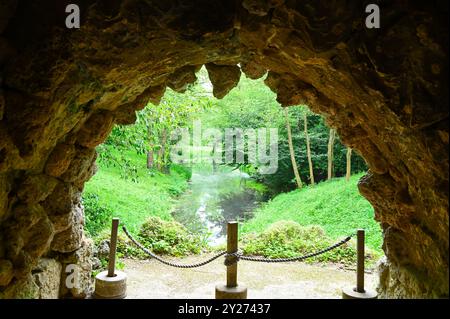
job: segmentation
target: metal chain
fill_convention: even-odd
[[[355,234],[352,234],[341,241],[333,245],[319,251],[305,255],[296,257],[286,258],[281,258],[273,259],[261,257],[255,257],[243,256],[241,251],[235,252],[237,253],[226,254],[226,257],[234,257],[225,259],[225,265],[229,266],[241,260],[249,261],[253,262],[276,263],[297,261],[301,261],[310,258],[318,256],[334,249],[348,242],[351,238],[355,236]]]
[[[179,264],[167,261],[156,255],[146,248],[135,239],[134,239],[128,231],[125,226],[122,226],[122,228],[125,233],[130,240],[139,248],[148,255],[160,262],[166,265],[177,268],[195,268],[203,266],[209,263],[226,254],[225,250],[215,255],[209,259],[195,264]]]

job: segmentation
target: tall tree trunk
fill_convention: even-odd
[[[150,169],[154,167],[154,146],[152,140],[152,135],[151,126],[149,125],[147,125],[147,137],[149,144],[149,149],[147,153],[147,168]]]
[[[147,153],[147,168],[149,169],[153,168],[154,164],[154,153],[152,147],[151,147],[149,151]]]
[[[311,155],[310,142],[310,141],[308,133],[307,119],[307,115],[305,111],[304,116],[304,130],[306,141],[307,151],[307,155],[309,167],[310,179],[311,184],[313,185],[315,184],[312,159]]]
[[[351,160],[352,150],[349,146],[347,149],[346,160],[346,181],[349,181],[351,174]]]
[[[334,147],[335,135],[335,131],[334,129],[330,129],[330,132],[328,146],[328,155],[327,153],[328,159],[328,178],[326,179],[330,180],[333,176],[333,171],[334,151]]]
[[[302,182],[299,174],[294,151],[292,139],[291,126],[290,127],[288,108],[284,107],[285,116],[286,120],[286,124],[288,136],[288,141],[290,153],[291,160],[296,181],[298,188],[301,189],[302,187]]]
[[[212,150],[212,159],[213,173],[214,175],[217,171],[217,167],[215,155],[217,142],[214,142]]]
[[[161,141],[161,146],[159,150],[158,151],[158,166],[157,164],[158,170],[162,172],[166,165],[165,156],[166,147],[167,133],[165,128],[164,130],[163,128],[160,143]]]

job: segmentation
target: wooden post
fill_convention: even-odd
[[[215,299],[247,299],[247,288],[242,285],[238,285],[237,280],[237,271],[238,267],[237,263],[227,266],[226,273],[226,285],[217,285],[215,291]],[[235,221],[227,223],[227,253],[230,254],[238,252],[238,223]]]
[[[364,286],[364,271],[365,251],[365,231],[362,229],[357,229],[357,267],[356,276],[357,274],[356,283],[356,287],[349,287],[342,290],[342,295],[343,299],[376,299],[378,294],[374,291],[366,290]]]
[[[126,297],[126,289],[127,275],[123,272],[115,270],[116,253],[117,243],[117,239],[119,222],[119,218],[113,218],[112,225],[110,243],[109,259],[108,264],[108,269],[97,274],[95,278],[95,285],[94,298],[99,299],[122,299]]]
[[[112,223],[112,224],[110,243],[109,259],[108,266],[108,277],[114,277],[115,273],[116,250],[117,246],[117,239],[119,222],[119,218],[113,218]]]
[[[365,267],[364,263],[365,255],[365,232],[362,228],[357,231],[357,282],[356,291],[360,293],[364,293],[365,292],[364,285],[364,277]]]
[[[227,228],[227,253],[231,254],[238,252],[238,223],[234,221],[228,223]],[[234,263],[233,265],[227,266],[227,287],[237,287],[237,268],[238,264]]]

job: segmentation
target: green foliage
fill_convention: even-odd
[[[260,234],[246,234],[243,239],[243,253],[250,255],[259,255],[270,258],[286,258],[304,255],[324,249],[336,243],[336,242],[326,236],[324,230],[319,226],[313,225],[304,227],[297,223],[292,221],[277,221]],[[354,264],[356,261],[356,249],[347,243],[329,252],[306,260],[306,262],[330,262],[348,264]]]
[[[118,233],[117,242],[117,256],[124,257],[132,257],[136,258],[145,259],[149,257],[144,253],[132,243],[121,229],[120,229]],[[96,246],[99,246],[102,241],[106,240],[110,240],[111,231],[110,228],[106,228],[98,234],[93,239]],[[100,259],[103,268],[107,266],[107,258]],[[138,238],[136,233],[132,231],[134,238]],[[108,225],[112,224],[109,220]]]
[[[279,137],[278,169],[275,174],[263,175],[258,175],[254,169],[248,165],[241,168],[249,174],[263,182],[275,194],[279,192],[295,189],[295,184],[288,143],[285,117],[281,106],[276,100],[276,95],[263,83],[263,79],[259,80],[249,80],[243,75],[238,86],[223,99],[217,102],[217,106],[205,111],[201,116],[203,126],[226,129],[231,127],[248,128],[277,128]],[[302,181],[309,181],[309,169],[306,152],[306,140],[304,132],[304,125],[303,114],[307,113],[308,129],[308,134],[310,138],[312,158],[316,183],[327,178],[327,150],[329,130],[322,117],[310,112],[307,106],[289,106],[289,116],[292,132],[294,149],[299,171]],[[334,148],[334,171],[336,177],[344,176],[346,171],[346,147],[342,145],[337,136]],[[352,172],[358,172],[365,171],[367,167],[363,159],[354,152],[352,158]]]
[[[383,254],[381,248],[382,238],[380,226],[374,219],[374,210],[368,201],[360,195],[356,185],[361,174],[352,176],[348,183],[344,178],[319,183],[315,186],[280,194],[255,211],[253,218],[242,225],[241,232],[246,233],[259,233],[264,231],[272,224],[278,221],[285,220],[295,221],[303,226],[314,225],[321,225],[328,236],[334,240],[353,233],[359,228],[366,229],[366,244],[380,256]]]
[[[170,167],[171,172],[174,172],[181,176],[186,180],[190,180],[192,177],[192,168],[180,165],[174,164],[173,163]]]
[[[277,128],[279,133],[279,159],[277,172],[269,175],[258,175],[256,169],[251,165],[240,165],[241,169],[266,184],[273,194],[294,189],[295,185],[287,138],[286,123],[282,108],[276,100],[276,95],[260,80],[251,80],[242,76],[239,84],[222,100],[215,100],[208,91],[205,70],[198,72],[199,82],[190,86],[185,93],[181,94],[168,89],[159,105],[148,104],[143,110],[138,112],[136,124],[129,126],[115,126],[104,145],[98,148],[100,161],[107,165],[120,168],[122,178],[138,182],[137,167],[123,156],[123,151],[133,150],[139,155],[153,153],[153,166],[164,173],[170,165],[170,149],[177,141],[171,139],[171,134],[181,127],[190,129],[194,120],[201,119],[203,127],[224,129],[233,127],[242,128]],[[306,141],[304,131],[304,114],[307,113],[308,131],[310,139],[315,178],[316,182],[327,179],[327,149],[329,130],[321,116],[311,113],[306,106],[294,106],[289,108],[289,117],[292,130],[294,149],[301,179],[307,182],[309,178],[309,168],[306,153]],[[344,176],[346,169],[346,147],[342,145],[338,136],[334,146],[334,173],[336,177]],[[353,152],[352,161],[352,169],[353,173],[365,171],[367,167],[363,159]]]
[[[205,237],[190,232],[181,224],[173,220],[168,221],[153,216],[148,218],[143,222],[138,231],[131,231],[133,237],[150,250],[156,254],[178,256],[185,256],[191,254],[198,254],[209,249]],[[149,256],[136,247],[121,230],[118,235],[117,246],[117,252],[119,257],[131,257],[141,259],[148,259]],[[110,239],[110,229],[105,229],[94,238],[95,245],[99,245],[101,241]]]
[[[122,166],[121,175],[120,175],[122,179],[129,179],[132,181],[137,183],[138,181],[138,170],[135,164],[134,166],[129,159],[124,158],[122,161]]]
[[[269,191],[273,194],[294,189],[295,185],[287,140],[286,124],[282,108],[276,101],[276,96],[260,81],[251,81],[243,77],[238,85],[224,100],[216,101],[204,86],[204,74],[200,74],[200,83],[190,87],[183,96],[168,89],[159,106],[149,104],[137,114],[136,124],[131,126],[115,126],[107,141],[98,147],[100,170],[86,185],[84,199],[86,210],[86,230],[97,239],[109,237],[109,232],[103,228],[110,225],[111,217],[119,217],[124,225],[145,245],[157,253],[179,256],[199,252],[207,248],[205,238],[190,233],[180,224],[173,221],[172,212],[177,198],[187,190],[192,173],[190,168],[170,163],[169,154],[174,141],[169,138],[170,133],[180,127],[190,127],[194,119],[201,119],[204,128],[210,127],[222,129],[234,127],[256,129],[262,127],[277,128],[279,133],[279,168],[275,174],[259,175],[254,165],[243,165],[239,168],[264,184],[248,181],[248,187],[263,193]],[[374,256],[381,255],[381,231],[378,224],[373,220],[373,207],[358,193],[356,185],[359,175],[351,178],[350,183],[338,179],[320,183],[316,186],[281,194],[255,212],[255,217],[244,224],[242,228],[245,254],[261,254],[268,257],[290,257],[321,249],[359,228],[367,229],[367,245],[374,250]],[[322,117],[311,113],[304,105],[288,108],[296,157],[302,181],[308,181],[309,171],[306,155],[306,143],[303,131],[303,114],[307,113],[308,127],[316,182],[326,178],[327,166],[327,148],[329,131]],[[349,245],[313,261],[331,261],[350,263],[354,261],[354,249]],[[345,175],[345,157],[346,149],[337,139],[335,145],[335,176]],[[147,257],[129,242],[122,234],[119,238],[118,251],[121,256]],[[352,172],[358,172],[366,170],[365,162],[355,154],[352,159]],[[154,155],[154,168],[148,170],[146,156],[149,151]],[[224,215],[216,215],[213,219],[221,220]]]
[[[296,222],[281,220],[271,225],[264,231],[260,233],[249,233],[244,235],[242,240],[243,252],[247,255],[254,255],[263,256],[267,258],[287,258],[301,256],[322,250],[332,245],[345,238],[331,239],[320,226],[316,225],[302,226]],[[310,263],[322,262],[331,263],[340,263],[346,265],[355,265],[357,253],[355,240],[351,239],[350,241],[330,251],[320,255],[306,259],[305,262]],[[366,254],[365,263],[367,268],[373,268],[380,257],[379,253],[370,248],[366,247]]]
[[[107,166],[104,162],[100,162],[100,170],[86,185],[86,190],[83,196],[86,213],[86,228],[90,236],[98,243],[102,240],[109,239],[111,221],[112,217],[119,217],[122,225],[126,226],[140,240],[150,248],[161,253],[179,256],[191,253],[199,253],[206,245],[202,237],[193,235],[187,232],[183,226],[173,221],[171,213],[175,197],[183,193],[187,187],[187,179],[191,177],[191,169],[176,165],[171,165],[169,175],[153,170],[148,170],[145,165],[145,156],[129,151],[122,154],[137,170],[138,184],[129,179],[121,179],[121,169],[116,166]],[[135,247],[123,234],[119,233],[117,251],[124,256],[143,258],[148,257]]]
[[[105,146],[99,147],[100,159],[112,165],[121,167],[123,171],[123,178],[129,178],[134,179],[135,175],[134,167],[130,166],[126,159],[111,152],[113,149],[126,150],[133,150],[139,155],[146,154],[149,152],[153,153],[154,161],[154,165],[158,170],[163,171],[170,165],[170,160],[169,156],[171,147],[175,142],[171,139],[171,133],[175,132],[178,128],[190,126],[194,117],[204,110],[211,108],[213,104],[213,100],[212,96],[208,95],[203,86],[198,83],[190,86],[184,94],[178,93],[170,89],[167,90],[159,105],[154,105],[150,103],[142,110],[137,113],[137,119],[134,125],[128,126],[115,126],[107,140],[105,142]]]
[[[120,177],[125,180],[130,180],[136,183],[140,182],[139,181],[139,176],[137,163],[133,162],[126,154],[122,148],[122,152],[118,152],[115,146],[107,144],[103,144],[97,147],[97,151],[99,155],[99,163],[103,164],[103,166],[110,167],[114,167],[118,168],[120,173]]]
[[[113,211],[107,206],[103,205],[99,202],[99,198],[97,194],[85,192],[83,195],[83,202],[85,214],[85,229],[91,237],[95,236],[99,233],[108,225],[111,220],[113,216]]]
[[[246,188],[255,190],[257,192],[261,194],[264,194],[268,192],[268,187],[265,185],[261,183],[255,181],[255,180],[250,179],[245,182]]]
[[[149,217],[142,226],[138,234],[139,238],[144,245],[155,253],[162,254],[167,254],[177,256],[181,256],[193,253],[196,254],[200,253],[206,246],[206,240],[198,235],[195,235],[187,231],[185,227],[179,223],[174,221],[165,221],[157,217]]]
[[[145,155],[138,155],[133,151],[124,151],[122,155],[128,159],[132,165],[136,167],[137,173],[137,183],[130,178],[126,179],[121,178],[122,170],[120,167],[111,165],[109,167],[104,161],[99,163],[100,170],[85,185],[85,193],[96,194],[98,198],[98,204],[103,207],[108,207],[113,213],[115,217],[119,217],[123,223],[130,229],[137,232],[140,226],[145,219],[150,216],[157,216],[165,220],[172,220],[171,212],[174,202],[175,197],[184,192],[188,186],[186,178],[186,172],[182,175],[178,174],[181,169],[171,169],[170,174],[164,174],[154,170],[150,170],[146,168]],[[111,150],[113,156],[119,156],[117,150]],[[87,225],[91,224],[87,221]]]

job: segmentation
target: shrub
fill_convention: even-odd
[[[177,197],[181,195],[185,192],[186,188],[184,184],[176,183],[173,184],[168,186],[167,185],[167,190],[170,195],[174,197]]]
[[[121,226],[119,226],[119,230],[117,238],[117,255],[121,257],[133,257],[141,259],[145,259],[149,256],[143,252],[131,242],[121,229]],[[102,230],[94,239],[94,242],[97,247],[101,245],[102,242],[106,240],[109,244],[111,232],[110,228]],[[137,236],[133,236],[137,239],[140,240]]]
[[[170,168],[171,172],[174,172],[181,176],[186,180],[190,180],[192,177],[192,169],[188,167],[180,165],[175,164],[171,164]]]
[[[165,221],[157,217],[151,217],[145,221],[140,230],[138,236],[142,244],[154,252],[161,254],[167,254],[177,256],[182,256],[192,253],[196,254],[201,252],[203,248],[207,248],[206,240],[198,235],[191,234],[183,225],[175,221]]]
[[[90,236],[93,237],[97,236],[102,230],[109,225],[110,225],[113,214],[113,211],[109,207],[101,205],[99,201],[98,195],[94,193],[85,193],[82,198],[84,207],[85,215],[85,229]]]
[[[280,221],[273,224],[266,230],[258,234],[251,233],[243,235],[243,253],[249,255],[260,255],[269,258],[285,258],[294,257],[311,253],[321,250],[330,246],[337,242],[327,237],[323,229],[319,226],[304,226],[292,221]],[[353,243],[349,242],[331,251],[316,257],[310,258],[305,261],[309,262],[330,262],[348,264],[354,264],[356,261],[356,252]]]

